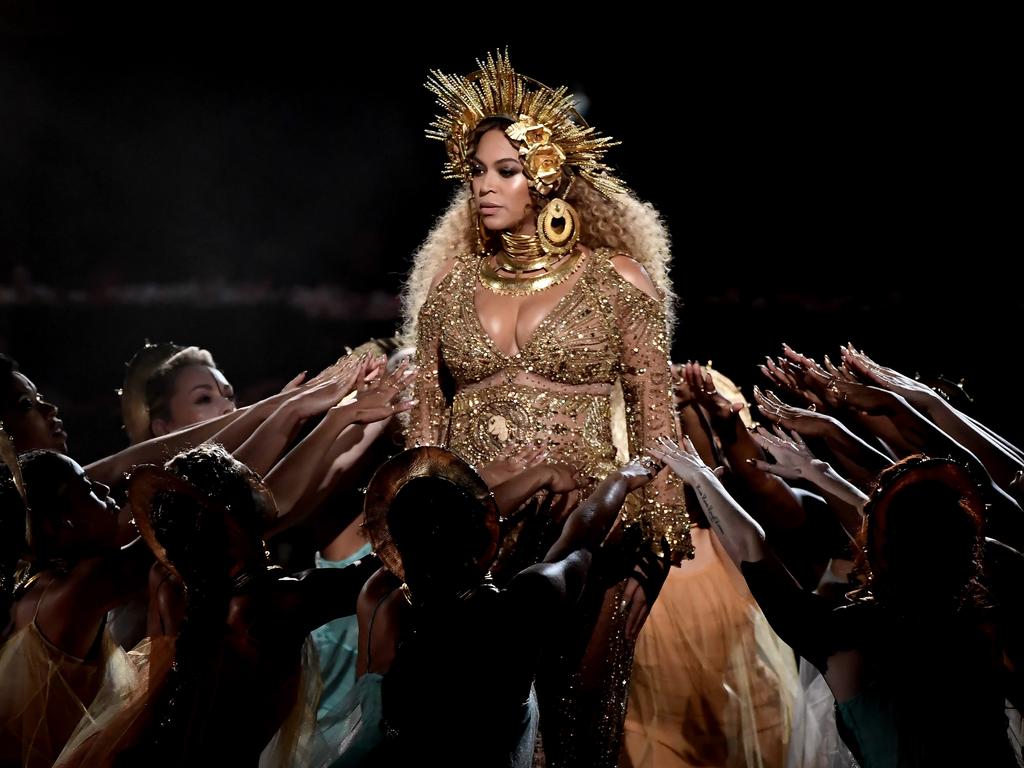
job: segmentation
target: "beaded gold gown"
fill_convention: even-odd
[[[643,292],[620,275],[611,260],[617,253],[602,247],[582,259],[573,284],[514,356],[501,351],[480,322],[475,302],[482,256],[460,256],[423,304],[418,317],[416,399],[407,430],[407,446],[438,445],[451,449],[477,468],[509,449],[544,448],[550,460],[572,465],[582,473],[585,493],[619,463],[613,436],[613,391],[621,384],[629,455],[636,455],[660,435],[677,438],[670,391],[669,338],[663,303]],[[632,662],[632,642],[625,637],[624,582],[619,582],[573,619],[578,638],[561,649],[562,681],[537,685],[541,696],[541,726],[548,765],[616,765]],[[692,557],[689,524],[678,479],[668,471],[629,497],[621,515],[623,527],[640,526],[647,542],[660,551],[666,541],[674,561]],[[504,570],[511,573],[540,559],[557,531],[549,530],[533,540],[514,531],[503,546],[499,561],[515,564]]]

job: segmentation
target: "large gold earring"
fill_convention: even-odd
[[[561,255],[571,252],[579,239],[579,217],[574,208],[565,201],[559,198],[555,198],[548,203],[540,213],[537,220],[537,228],[541,246],[545,253],[555,255]]]

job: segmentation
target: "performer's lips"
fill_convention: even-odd
[[[493,210],[503,207],[494,203],[481,203],[479,207],[480,207],[481,211]]]

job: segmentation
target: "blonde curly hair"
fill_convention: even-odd
[[[644,267],[663,297],[667,327],[670,336],[674,327],[676,294],[673,290],[669,274],[671,256],[669,235],[660,215],[652,204],[641,201],[631,193],[617,195],[609,200],[582,178],[576,178],[566,198],[579,214],[581,220],[580,241],[593,248],[608,247],[628,254]],[[412,269],[402,291],[402,336],[405,343],[415,343],[419,311],[427,297],[433,279],[449,260],[477,252],[477,228],[470,202],[470,191],[467,186],[458,190],[414,257]]]

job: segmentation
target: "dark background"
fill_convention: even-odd
[[[662,17],[597,18],[594,32],[510,5],[501,23],[467,18],[466,30],[436,29],[406,17],[399,32],[392,6],[369,7],[369,22],[284,12],[256,20],[227,12],[107,19],[33,3],[0,5],[0,345],[63,411],[74,456],[88,461],[123,446],[116,395],[125,362],[146,338],[207,346],[246,400],[268,392],[304,368],[316,369],[367,337],[391,332],[398,309],[394,299],[413,254],[452,191],[440,177],[444,148],[422,136],[435,108],[422,84],[429,68],[465,73],[488,51],[508,44],[517,69],[549,84],[566,84],[586,97],[588,121],[623,142],[608,158],[635,190],[662,211],[674,241],[673,279],[681,302],[675,357],[708,360],[748,388],[759,376],[753,366],[785,341],[812,354],[833,353],[847,339],[904,372],[966,378],[974,414],[1016,438],[1023,431],[1015,392],[1020,163],[1019,82],[1008,49],[991,35],[952,18],[940,32],[919,23],[860,31],[822,20],[815,35],[764,28],[749,19],[684,24],[667,31]]]

